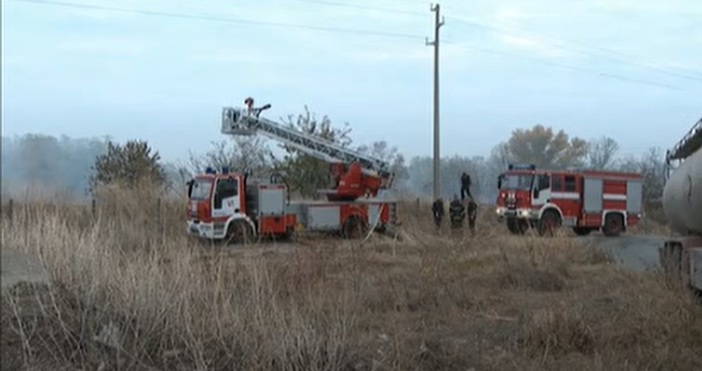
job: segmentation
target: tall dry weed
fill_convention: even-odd
[[[2,246],[39,255],[53,282],[48,288],[16,286],[3,300],[3,348],[16,352],[2,355],[19,368],[51,368],[204,370],[208,369],[287,370],[528,369],[664,369],[671,365],[684,369],[700,364],[700,311],[685,294],[665,290],[651,274],[625,272],[610,263],[608,255],[568,237],[510,236],[486,215],[479,220],[477,235],[434,231],[429,215],[403,212],[404,239],[374,237],[366,243],[318,238],[303,239],[300,243],[253,245],[246,248],[195,243],[184,236],[182,200],[164,200],[147,193],[114,192],[103,196],[96,207],[38,203],[17,205],[12,220],[2,221]]]

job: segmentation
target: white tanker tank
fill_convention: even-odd
[[[676,236],[667,239],[661,251],[661,263],[668,274],[681,278],[684,284],[702,292],[702,119],[699,120],[687,134],[672,150],[668,151],[666,158],[667,163],[670,167],[672,161],[676,160],[680,163],[678,167],[670,172],[663,191],[662,200],[664,212],[671,228]]]
[[[702,148],[700,148],[684,160],[684,161],[677,169],[673,170],[665,185],[662,199],[664,211],[667,219],[674,231],[683,235],[694,234],[702,236]]]

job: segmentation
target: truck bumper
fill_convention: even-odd
[[[538,219],[538,212],[534,211],[530,209],[510,209],[499,207],[496,209],[497,219],[501,222],[508,218],[513,219],[511,218],[518,219]]]
[[[214,239],[223,239],[225,234],[223,225],[219,228],[212,223],[204,223],[191,221],[189,220],[186,227],[188,235],[201,238]]]

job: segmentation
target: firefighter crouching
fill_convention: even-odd
[[[454,229],[462,228],[464,221],[466,217],[466,209],[462,202],[459,199],[457,195],[454,195],[453,199],[450,204],[449,209],[450,218],[451,222],[451,228]]]

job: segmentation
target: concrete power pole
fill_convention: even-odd
[[[434,200],[440,197],[440,141],[439,118],[439,28],[444,25],[444,18],[440,14],[440,4],[431,5],[431,11],[435,12],[434,40],[430,42],[426,39],[426,45],[434,46],[434,85],[433,130],[433,196]]]

